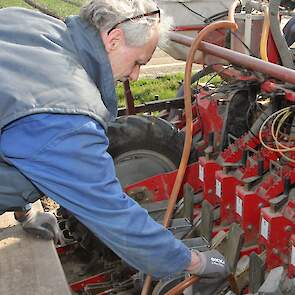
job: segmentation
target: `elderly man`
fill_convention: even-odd
[[[117,81],[134,80],[138,78],[140,67],[149,61],[160,39],[169,30],[154,1],[148,0],[93,0],[82,8],[79,16],[73,16],[66,19],[65,23],[35,11],[14,8],[0,9],[0,130],[0,215],[6,211],[15,211],[15,217],[22,223],[24,230],[48,239],[57,238],[58,232],[55,218],[48,213],[36,213],[31,210],[29,204],[35,201],[44,193],[69,211],[117,254],[136,268],[157,277],[185,270],[192,273],[224,277],[228,271],[224,258],[217,252],[211,251],[200,253],[192,252],[180,241],[174,238],[172,234],[148,216],[147,212],[124,193],[116,177],[112,157],[107,153],[108,141],[105,130],[107,122],[116,118],[117,112],[117,103],[114,84]]]

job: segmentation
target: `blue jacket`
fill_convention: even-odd
[[[77,16],[67,21],[69,27],[63,29],[66,35],[70,32],[73,47],[63,51],[62,38],[48,49],[44,49],[42,68],[53,67],[51,59],[46,60],[46,52],[50,56],[51,48],[57,47],[64,61],[68,55],[70,61],[75,60],[74,66],[81,71],[85,71],[82,79],[80,75],[78,80],[68,81],[64,71],[57,71],[46,79],[47,69],[41,79],[39,75],[34,75],[34,68],[39,71],[37,64],[31,60],[32,55],[23,63],[22,47],[26,52],[26,46],[22,46],[12,54],[14,64],[4,66],[6,70],[10,70],[10,86],[15,82],[25,94],[22,99],[21,92],[15,101],[18,90],[7,88],[0,78],[0,97],[4,93],[6,98],[5,102],[11,115],[9,122],[2,127],[0,138],[0,213],[4,206],[17,207],[17,203],[34,201],[29,194],[20,197],[12,194],[7,199],[3,189],[9,185],[3,181],[6,169],[14,169],[17,181],[21,182],[18,177],[22,176],[25,184],[29,183],[38,191],[42,192],[70,211],[87,227],[116,253],[134,267],[146,273],[159,277],[184,270],[190,261],[190,250],[180,241],[175,239],[171,233],[149,217],[146,211],[124,193],[116,176],[113,161],[107,151],[108,143],[103,123],[116,114],[116,107],[113,100],[114,86],[108,79],[112,75],[106,52],[102,45],[98,45],[94,54],[92,45],[98,43],[97,34],[93,34],[93,28],[89,27]],[[73,101],[70,92],[84,82],[84,78],[87,85],[98,86],[88,99],[81,95],[82,105],[76,97]],[[100,98],[99,93],[101,94],[104,109],[95,109],[96,115],[84,113],[84,102]],[[31,47],[38,41],[39,37],[56,42],[49,31],[45,34],[35,34],[35,38],[26,39],[24,30],[16,39],[24,43],[29,42]],[[2,51],[1,42],[5,42],[9,29],[5,28],[6,34],[1,35],[1,14],[0,16],[0,62],[9,53],[7,48]],[[19,73],[27,73],[30,84],[20,79]],[[28,107],[32,97],[39,94],[37,104]],[[39,30],[39,24],[32,21],[29,25],[37,26],[32,30]],[[24,100],[26,115],[21,110],[21,104]],[[32,13],[25,10],[24,16],[29,17]],[[72,102],[76,103],[75,111],[72,111]],[[30,26],[25,29],[30,37]],[[11,188],[13,181],[6,178]],[[0,110],[4,107],[0,99]],[[46,16],[45,20],[55,22]],[[42,19],[42,15],[38,15],[37,19]],[[18,117],[13,120],[15,112]],[[21,15],[22,9],[16,13]],[[13,41],[9,45],[13,49]],[[18,61],[23,68],[18,67]],[[83,46],[78,50],[76,46]],[[46,92],[42,91],[46,85]],[[35,107],[40,107],[37,112]],[[16,12],[12,9],[12,15]],[[36,51],[42,51],[42,47]],[[94,64],[95,60],[101,60]],[[62,104],[60,108],[60,96]]]

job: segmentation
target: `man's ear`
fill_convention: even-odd
[[[109,34],[105,33],[102,34],[102,38],[107,52],[110,53],[110,52],[115,50],[120,46],[124,45],[125,43],[125,38],[123,30],[119,28],[114,28]]]

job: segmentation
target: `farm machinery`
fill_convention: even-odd
[[[185,10],[181,14],[178,8],[175,29],[171,32],[169,45],[164,49],[173,57],[186,61],[185,79],[175,99],[145,106],[134,107],[129,99],[125,113],[109,126],[110,152],[114,159],[118,178],[127,194],[139,202],[156,221],[161,222],[189,247],[201,251],[215,247],[224,254],[228,261],[232,272],[227,281],[208,283],[183,273],[155,282],[128,266],[104,245],[73,216],[61,207],[58,213],[61,227],[68,243],[59,248],[60,257],[77,254],[85,263],[80,279],[71,284],[72,290],[80,294],[198,294],[202,295],[235,294],[295,294],[295,76],[294,55],[291,48],[292,32],[292,12],[295,2],[274,0],[262,1],[175,1],[159,0],[158,5],[172,15],[176,5]],[[131,114],[139,110],[145,112],[160,110],[159,117]],[[203,69],[192,75],[192,63],[204,63]],[[290,17],[283,34],[280,27],[282,18]],[[204,76],[207,82],[201,82]]]

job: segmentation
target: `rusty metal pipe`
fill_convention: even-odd
[[[199,277],[195,276],[191,276],[187,278],[167,292],[166,291],[165,295],[178,295],[182,294],[184,290],[193,284],[198,282],[199,281]]]
[[[124,91],[126,107],[126,114],[124,115],[134,115],[136,113],[135,110],[134,99],[131,91],[130,86],[129,80],[126,80],[123,85],[124,85]]]
[[[200,45],[199,49],[204,52],[226,60],[234,64],[239,65],[251,70],[263,73],[273,78],[286,82],[290,83],[295,84],[295,70],[284,67],[279,65],[264,61],[260,59],[243,54],[235,51],[202,41]],[[194,39],[190,37],[174,32],[170,32],[169,35],[171,40],[175,42],[190,47]]]

